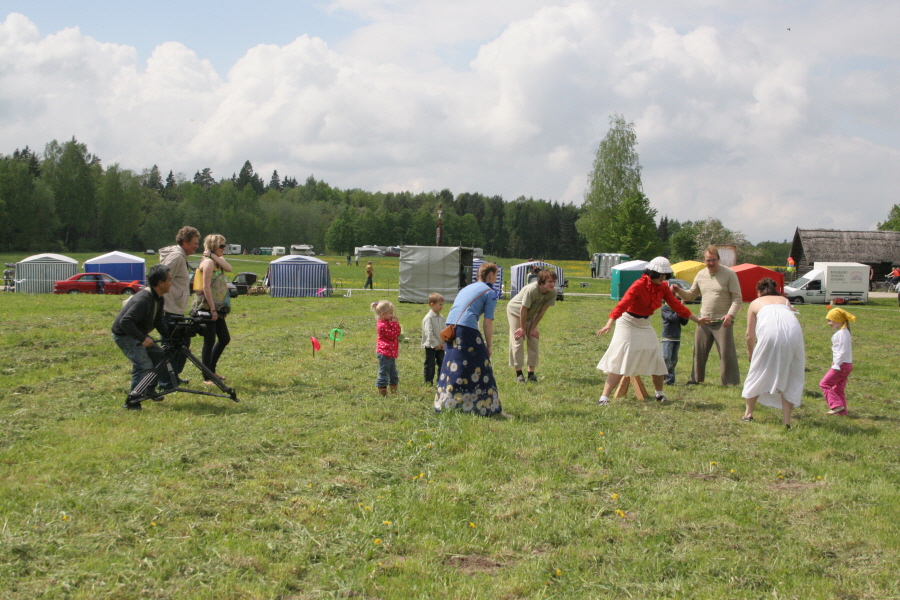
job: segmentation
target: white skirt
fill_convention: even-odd
[[[659,341],[656,333],[650,323],[650,319],[635,318],[626,313],[617,320],[610,345],[596,368],[609,373],[627,376],[658,375],[666,375],[668,371],[663,358]]]

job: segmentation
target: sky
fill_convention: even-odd
[[[239,171],[246,159],[267,182],[273,170],[302,182],[310,175],[342,189],[474,192],[581,204],[597,148],[616,113],[635,125],[644,191],[659,215],[682,221],[715,217],[753,242],[790,240],[796,227],[870,230],[885,220],[900,188],[900,3],[893,1],[755,1],[685,0],[604,2],[529,0],[340,0],[238,3],[231,0],[134,3],[88,0],[81,2],[0,0],[0,153],[76,138],[108,166],[114,164],[139,172],[154,165],[189,177],[208,166],[218,179]]]

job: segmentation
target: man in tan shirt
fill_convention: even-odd
[[[522,370],[527,362],[528,368],[527,381],[537,382],[535,371],[539,357],[539,336],[538,325],[549,307],[555,305],[557,276],[553,269],[547,268],[539,271],[536,280],[522,288],[507,306],[507,314],[509,322],[509,365],[515,369],[518,383],[525,383],[526,379]],[[527,360],[524,354],[527,346]]]
[[[730,269],[721,265],[718,250],[711,244],[704,252],[705,268],[697,274],[690,290],[685,290],[676,285],[671,286],[673,292],[685,300],[692,300],[702,293],[700,317],[708,317],[713,321],[708,325],[698,325],[695,332],[695,338],[692,373],[687,384],[695,384],[704,382],[706,365],[713,342],[719,352],[721,380],[723,385],[739,385],[740,381],[733,326],[735,316],[742,306],[742,295],[739,281],[735,273]]]

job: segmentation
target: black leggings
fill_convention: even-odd
[[[219,316],[217,320],[211,323],[207,324],[204,333],[204,342],[202,352],[202,363],[207,367],[214,372],[216,371],[217,363],[225,348],[230,343],[230,336],[225,317]]]

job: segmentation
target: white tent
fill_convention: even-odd
[[[146,285],[146,262],[144,258],[140,258],[133,255],[117,251],[114,251],[103,255],[89,259],[84,262],[84,271],[90,273],[105,273],[123,282],[139,281]]]
[[[70,278],[78,273],[78,263],[75,259],[57,254],[48,253],[31,256],[15,264],[15,291],[22,293],[53,293],[54,281],[60,281]]]
[[[510,268],[510,282],[511,284],[510,297],[514,297],[527,283],[527,278],[529,273],[535,265],[541,268],[551,268],[555,270],[557,275],[556,292],[557,290],[557,299],[563,299],[563,289],[565,282],[563,269],[552,264],[541,261],[534,261],[515,265]]]
[[[332,287],[330,277],[330,270],[327,263],[314,257],[299,255],[286,255],[271,261],[266,279],[270,297],[281,297],[330,296]]]
[[[427,303],[429,294],[435,292],[441,294],[447,303],[452,303],[461,289],[470,283],[474,252],[472,248],[457,247],[404,246],[400,247],[399,273],[399,291],[398,298],[400,302]]]

